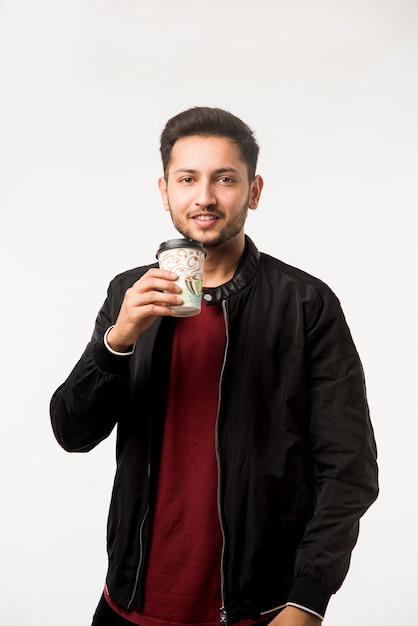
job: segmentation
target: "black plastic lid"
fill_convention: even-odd
[[[171,239],[161,243],[158,250],[156,254],[157,258],[160,253],[164,251],[169,249],[182,248],[197,248],[202,251],[206,254],[205,248],[201,242],[192,239],[182,238],[176,239]]]

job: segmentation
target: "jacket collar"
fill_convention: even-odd
[[[244,288],[255,276],[259,263],[260,253],[255,245],[247,235],[245,238],[245,249],[239,265],[232,279],[229,281],[216,287],[204,289],[203,295],[203,299],[207,305],[217,304]]]

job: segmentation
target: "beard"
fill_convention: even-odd
[[[213,229],[203,230],[199,230],[196,234],[193,224],[193,220],[185,218],[184,220],[178,218],[173,212],[170,203],[168,202],[170,216],[174,227],[184,238],[196,240],[200,242],[207,248],[222,246],[240,234],[244,228],[248,213],[249,197],[242,206],[238,213],[228,222],[224,226],[221,230],[216,229],[216,225]],[[216,215],[218,211],[211,211]]]

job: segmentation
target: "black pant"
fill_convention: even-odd
[[[103,594],[98,605],[95,613],[93,617],[92,626],[125,626],[129,625],[132,626],[132,623],[116,613],[109,605]]]
[[[102,596],[99,603],[93,618],[92,626],[125,626],[129,625],[132,626],[132,622],[123,618],[119,615],[111,608],[106,600],[102,594]],[[259,623],[255,626],[263,626],[267,625],[271,621],[272,617],[269,618]]]

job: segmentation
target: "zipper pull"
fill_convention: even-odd
[[[223,626],[227,626],[228,622],[228,618],[227,613],[224,606],[219,609],[220,619],[220,624]]]

